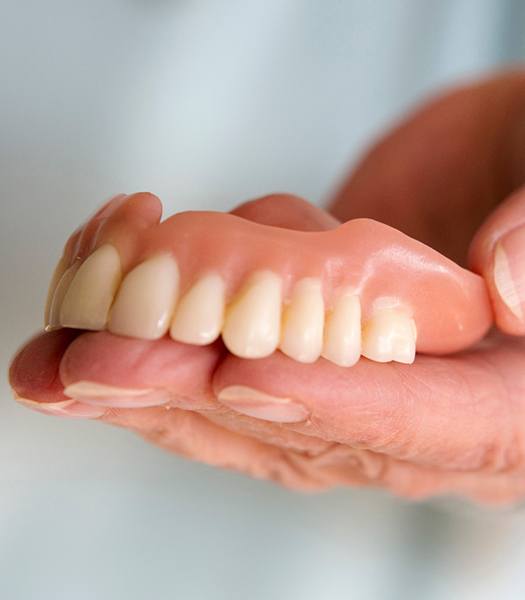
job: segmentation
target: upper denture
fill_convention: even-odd
[[[151,339],[164,335],[170,329],[173,338],[192,343],[211,343],[221,329],[228,349],[245,357],[264,357],[278,347],[297,360],[314,361],[320,354],[342,366],[352,364],[361,347],[355,333],[360,324],[385,349],[386,329],[390,327],[391,351],[376,358],[369,338],[362,351],[372,359],[410,362],[417,344],[417,351],[438,354],[464,349],[482,337],[493,321],[484,281],[423,244],[382,223],[366,219],[352,220],[331,231],[303,232],[257,224],[227,213],[191,212],[177,214],[159,224],[160,215],[152,200],[142,215],[139,201],[135,207],[123,203],[97,230],[97,238],[91,251],[112,245],[118,255],[124,279],[105,324],[100,314],[92,322],[103,330],[109,318],[109,329],[115,333]],[[67,315],[88,310],[85,298],[75,310],[68,290],[61,311]],[[89,328],[70,318],[62,320],[62,325]],[[77,288],[84,264],[74,276],[70,290]],[[100,279],[92,285],[108,290],[114,285]],[[199,320],[207,322],[201,327],[195,322]],[[193,301],[199,306],[190,311]],[[56,305],[51,311],[57,317]]]

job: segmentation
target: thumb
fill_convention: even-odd
[[[343,222],[352,218],[367,217],[381,221],[432,247],[464,266],[470,242],[483,221],[496,207],[525,181],[524,157],[525,139],[525,69],[519,68],[453,89],[424,104],[375,145],[364,158],[341,188],[331,206],[332,214]]]
[[[516,335],[525,335],[525,185],[499,206],[487,219],[475,235],[469,250],[469,267],[484,277],[491,296],[497,325],[505,333]]]

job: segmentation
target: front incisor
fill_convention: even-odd
[[[92,330],[101,330],[105,328],[110,308],[122,277],[120,257],[116,249],[110,243],[100,247],[87,258],[77,271],[65,295],[60,311],[60,322],[62,326]]]
[[[284,312],[280,349],[283,353],[300,362],[307,363],[315,362],[319,357],[321,353],[323,341],[324,313],[324,304],[321,281],[316,278],[304,278],[297,282],[293,290],[290,304]]]
[[[179,272],[177,264],[171,255],[161,254],[144,261],[127,274],[122,283],[111,312],[108,329],[115,334],[143,339],[158,339],[165,335],[170,325],[176,303],[179,283]]]
[[[259,271],[252,276],[241,290],[237,297],[227,309],[222,335],[226,347],[234,354],[243,358],[260,358],[271,355],[278,346],[280,335],[282,288],[281,277],[270,271]]]
[[[189,344],[202,345],[210,344],[219,337],[224,320],[225,298],[225,285],[222,277],[217,274],[211,273],[200,278],[181,299],[177,307],[170,331],[170,336],[175,340]]]

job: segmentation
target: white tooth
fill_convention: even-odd
[[[162,254],[144,261],[127,274],[122,283],[111,312],[108,328],[111,332],[116,334],[143,339],[159,339],[167,332],[176,305],[179,281],[179,273],[176,261],[169,254]]]
[[[57,284],[51,299],[49,307],[49,313],[45,330],[50,331],[61,327],[60,320],[60,312],[65,295],[68,290],[71,283],[80,266],[80,262],[75,260],[75,263],[67,269],[65,270]]]
[[[170,335],[173,339],[190,344],[203,345],[210,344],[218,338],[224,321],[225,293],[225,285],[221,277],[216,274],[208,274],[199,279],[180,300],[170,330]]]
[[[63,255],[58,262],[56,266],[48,288],[48,292],[46,301],[44,322],[46,330],[52,329],[50,320],[51,312],[51,306],[56,289],[64,273],[67,269],[67,258]]]
[[[295,284],[290,304],[285,310],[283,320],[283,328],[280,349],[283,353],[300,362],[307,363],[315,362],[319,357],[321,353],[323,341],[324,313],[324,303],[323,299],[321,281],[315,278],[304,278]]]
[[[279,342],[280,331],[282,289],[281,278],[271,271],[261,271],[256,273],[251,277],[232,304],[227,308],[222,335],[225,344],[232,354],[245,358],[259,358],[267,356],[274,352]]]
[[[109,244],[105,244],[92,253],[81,265],[75,275],[64,298],[60,312],[60,323],[64,326],[92,330],[101,330],[105,328],[109,311],[122,276],[120,258],[116,248]]]
[[[359,297],[351,290],[345,290],[338,298],[331,313],[326,319],[324,345],[322,354],[324,358],[340,366],[349,367],[357,363],[361,353],[361,307]]]
[[[362,354],[371,360],[382,362],[395,361],[410,364],[414,361],[417,332],[414,320],[407,315],[402,309],[391,309],[378,310],[365,325],[363,329],[362,346]]]

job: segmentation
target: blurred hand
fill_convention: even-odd
[[[243,205],[234,212],[247,219],[295,229],[326,229],[348,219],[365,216],[381,220],[426,243],[484,276],[488,285],[499,329],[476,347],[448,358],[417,355],[414,365],[382,364],[363,359],[353,368],[342,368],[321,359],[312,365],[302,365],[279,353],[262,360],[243,360],[227,353],[221,343],[199,348],[164,340],[153,342],[118,338],[106,332],[80,334],[66,330],[41,335],[16,359],[11,374],[12,386],[24,397],[24,377],[33,372],[32,399],[44,403],[56,400],[66,385],[83,379],[123,387],[153,387],[169,401],[170,407],[143,407],[140,397],[127,399],[135,408],[120,408],[99,398],[78,398],[77,414],[94,406],[101,420],[134,430],[149,440],[172,451],[214,465],[231,468],[300,489],[321,489],[336,485],[383,487],[409,499],[455,493],[486,503],[512,503],[525,497],[525,340],[525,251],[525,189],[519,189],[525,179],[525,74],[516,72],[463,88],[428,104],[372,149],[335,199],[329,214],[292,197],[269,197]],[[223,390],[233,387],[245,400],[227,397]],[[111,364],[111,380],[100,364]]]

